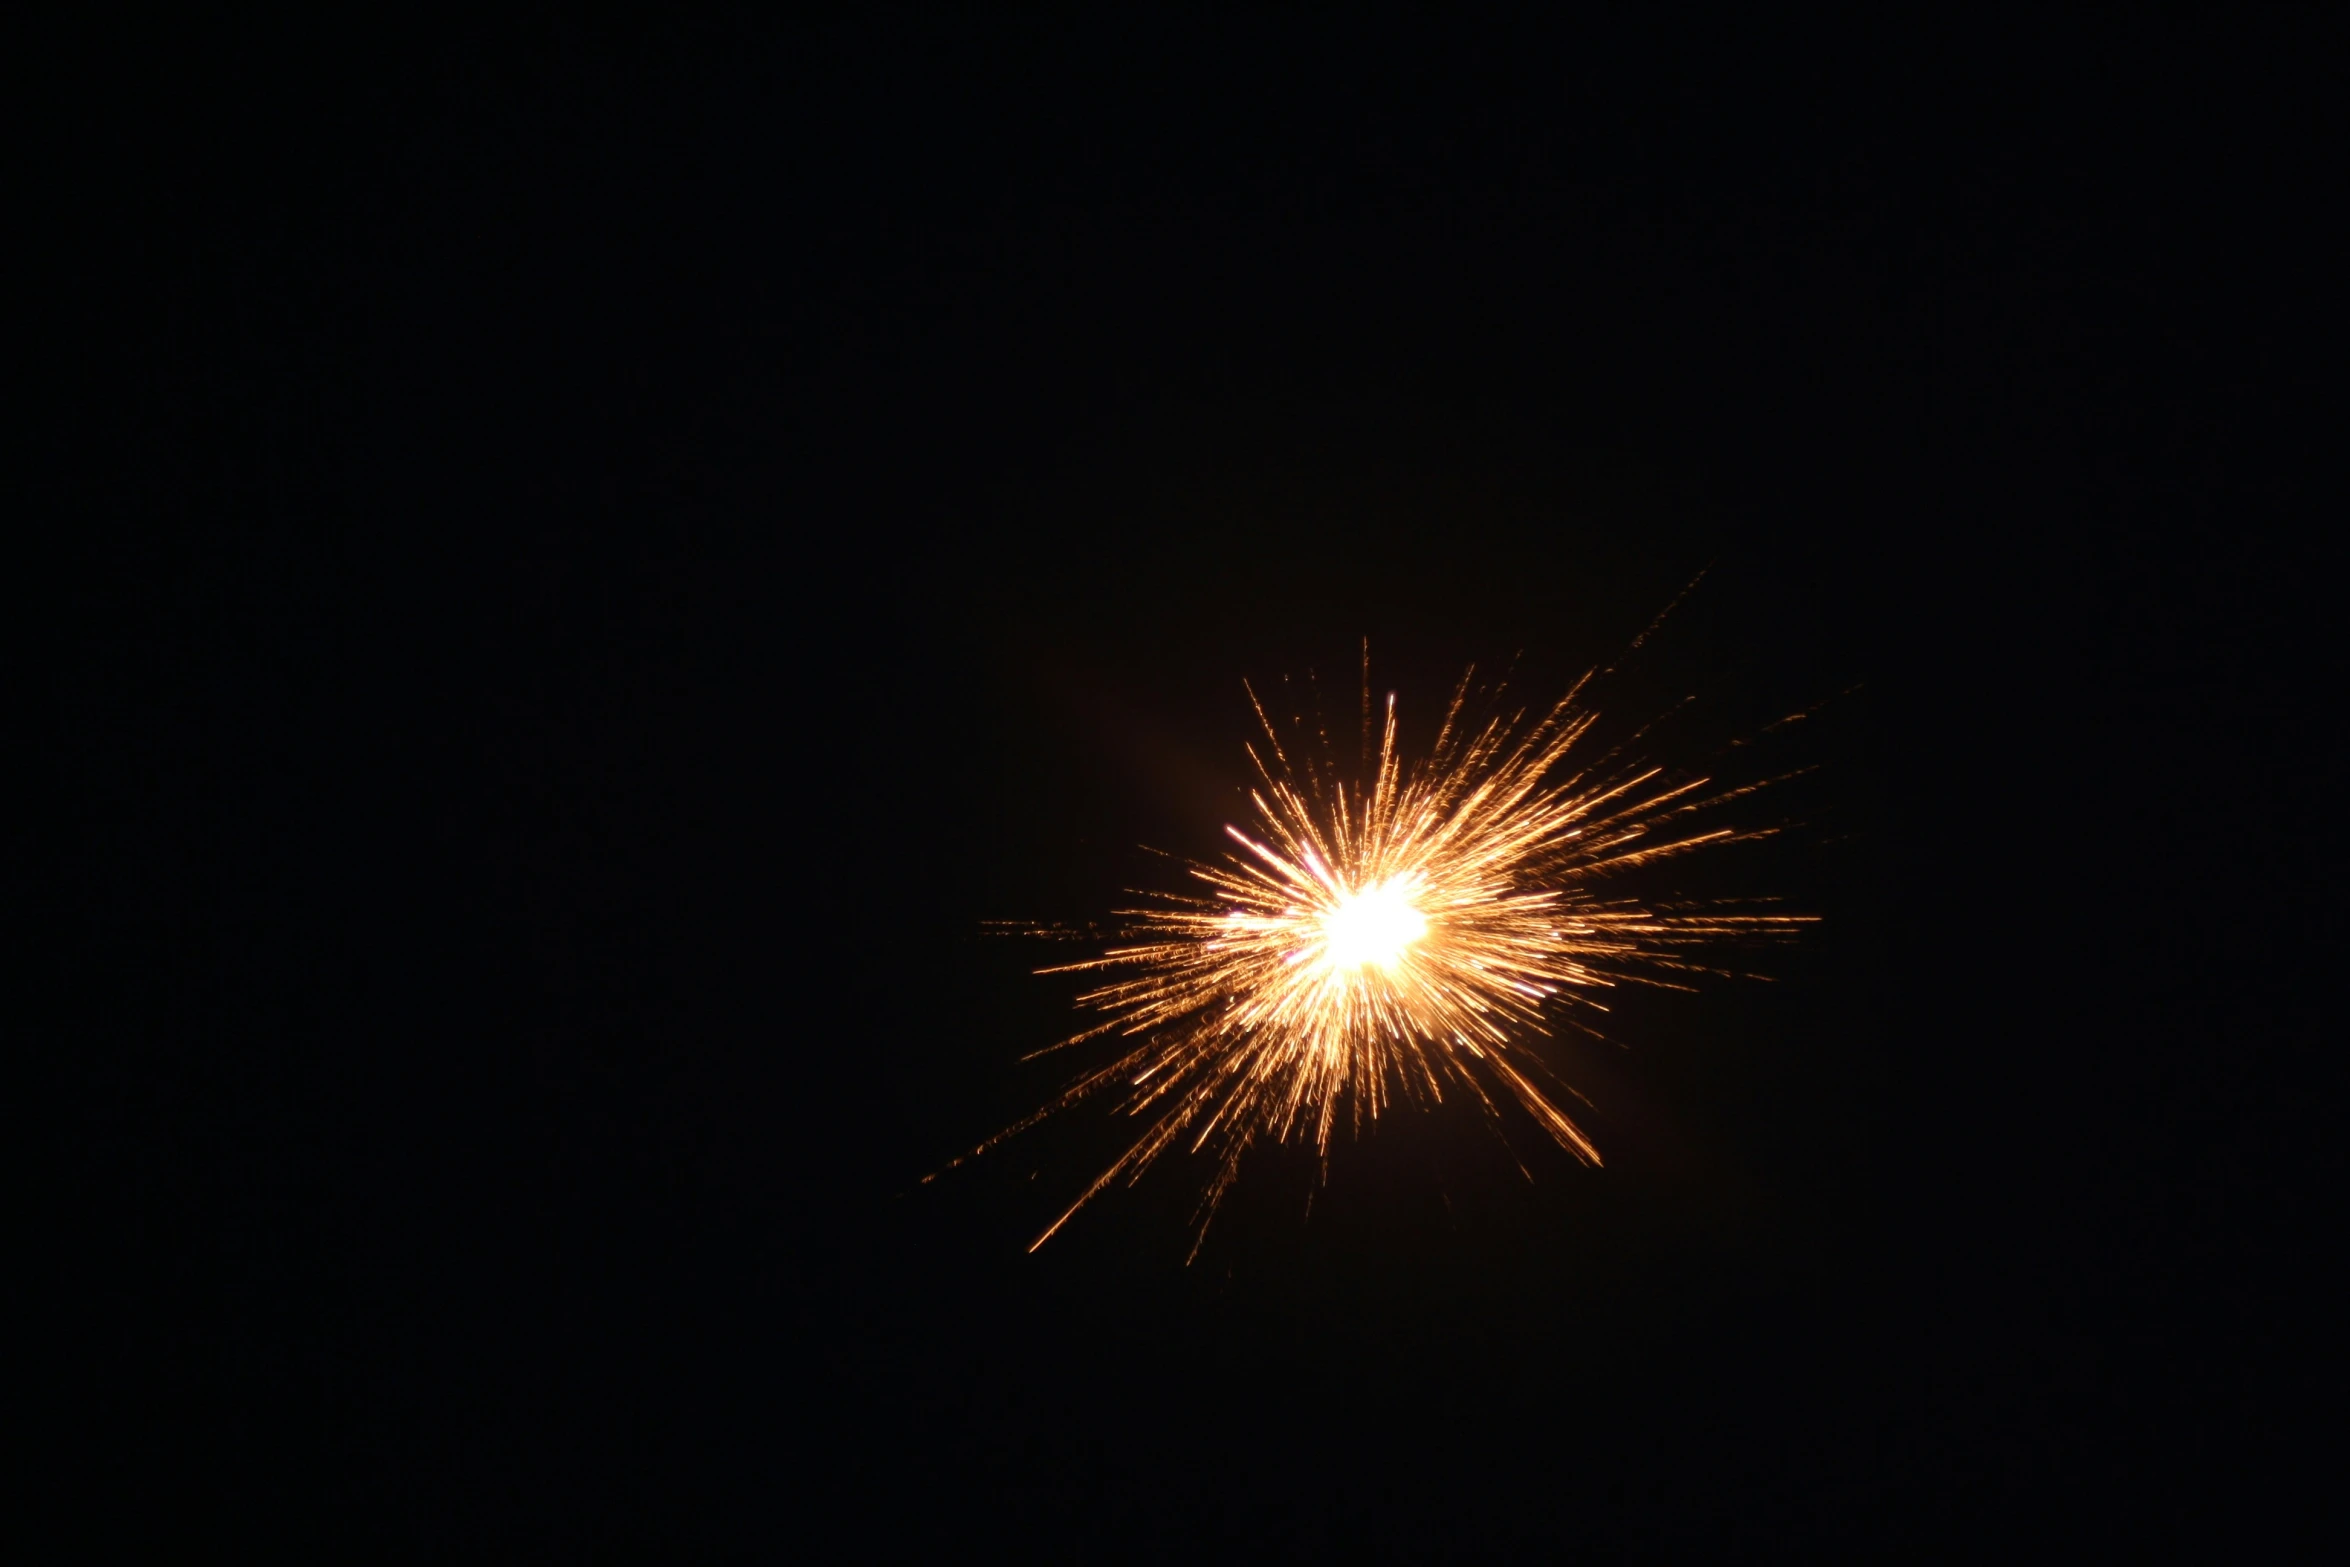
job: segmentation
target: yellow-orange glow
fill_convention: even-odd
[[[1464,677],[1424,758],[1408,768],[1399,757],[1393,697],[1372,759],[1365,711],[1366,778],[1342,781],[1326,754],[1292,756],[1261,703],[1253,828],[1226,828],[1238,852],[1190,868],[1198,892],[1151,894],[1145,906],[1121,912],[1124,935],[1098,957],[1044,972],[1096,972],[1103,980],[1079,998],[1101,1021],[1064,1045],[1116,1033],[1133,1044],[979,1151],[1082,1099],[1106,1094],[1142,1126],[1135,1140],[1034,1243],[1039,1245],[1113,1180],[1132,1180],[1169,1149],[1210,1153],[1216,1164],[1200,1212],[1201,1235],[1253,1142],[1309,1137],[1324,1154],[1341,1119],[1359,1130],[1400,1098],[1429,1104],[1465,1092],[1493,1110],[1514,1101],[1561,1147],[1596,1165],[1599,1151],[1558,1102],[1534,1042],[1610,987],[1633,982],[1681,988],[1708,971],[1697,950],[1727,938],[1787,936],[1803,916],[1731,913],[1717,905],[1652,906],[1615,890],[1623,874],[1670,857],[1764,832],[1698,825],[1699,812],[1762,785],[1709,793],[1707,781],[1584,751],[1597,717],[1569,695],[1530,726],[1511,716],[1471,723]]]

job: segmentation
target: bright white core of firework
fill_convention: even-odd
[[[1405,874],[1365,886],[1353,892],[1341,894],[1322,921],[1323,959],[1333,970],[1356,970],[1367,966],[1392,967],[1427,930],[1427,920],[1411,899],[1416,879]]]

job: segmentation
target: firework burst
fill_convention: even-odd
[[[1596,1166],[1600,1152],[1558,1101],[1564,1090],[1532,1047],[1556,1022],[1588,1029],[1574,1013],[1606,1010],[1597,993],[1627,982],[1681,988],[1716,968],[1701,950],[1730,940],[1786,937],[1807,917],[1707,905],[1660,905],[1608,894],[1617,878],[1643,865],[1771,831],[1704,825],[1701,813],[1764,785],[1722,790],[1629,761],[1623,747],[1586,757],[1599,715],[1578,703],[1590,677],[1530,724],[1524,714],[1470,718],[1473,670],[1455,690],[1432,747],[1410,765],[1399,756],[1394,695],[1388,695],[1374,751],[1366,666],[1361,767],[1352,782],[1340,776],[1326,737],[1289,745],[1251,689],[1262,738],[1248,748],[1258,776],[1252,826],[1226,828],[1235,846],[1222,863],[1192,863],[1193,892],[1143,894],[1101,956],[1040,971],[1098,976],[1078,1001],[1100,1021],[1052,1050],[1116,1034],[1134,1044],[973,1153],[979,1153],[1081,1100],[1106,1096],[1143,1131],[1032,1244],[1033,1251],[1111,1183],[1134,1179],[1170,1149],[1209,1154],[1215,1166],[1196,1216],[1194,1254],[1247,1149],[1258,1141],[1310,1140],[1324,1158],[1338,1129],[1356,1131],[1399,1102],[1430,1104],[1463,1093],[1495,1119],[1504,1100],[1517,1102],[1561,1148]]]

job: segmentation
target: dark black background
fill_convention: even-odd
[[[1796,1555],[1839,1542],[2239,1543],[2294,1526],[2326,1454],[2310,1340],[2323,1257],[2315,867],[2329,851],[2330,518],[2313,459],[2339,170],[2326,155],[2339,31],[2113,20],[2068,30],[1470,29],[1411,19],[1085,20],[402,31],[61,27],[20,36],[18,307],[28,322],[27,758],[52,803],[19,829],[20,960],[63,1004],[28,1035],[38,1190],[47,1485],[82,1543],[544,1559],[984,1553],[1040,1558]],[[1305,1168],[1273,1156],[1187,1268],[1188,1170],[1106,1200],[1035,1257],[1023,1249],[1106,1146],[1080,1123],[920,1184],[1059,1081],[1016,1058],[1067,1029],[1069,993],[984,919],[1086,920],[1233,817],[1248,678],[1319,675],[1349,701],[1360,638],[1411,719],[1472,660],[1538,695],[1620,650],[1701,569],[1707,576],[1612,691],[1627,717],[1700,698],[1656,744],[1676,767],[1819,768],[1757,810],[1796,829],[1699,888],[1783,892],[1827,921],[1759,983],[1626,1004],[1615,1049],[1559,1042],[1610,1164],[1590,1173],[1521,1139],[1531,1182],[1468,1124],[1404,1117],[1339,1153],[1309,1216]],[[1819,714],[1748,748],[1722,745],[1820,700]]]

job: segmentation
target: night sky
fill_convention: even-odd
[[[206,1545],[313,1559],[1790,1559],[1836,1549],[2250,1547],[2315,1503],[2325,1214],[2317,865],[2332,848],[2333,511],[2311,477],[2336,243],[2339,27],[1722,32],[1697,22],[1516,32],[1326,18],[1086,21],[1053,11],[1016,23],[776,25],[27,34],[19,146],[26,627],[17,957],[52,1006],[20,1034],[35,1154],[45,1488],[90,1556]],[[1094,921],[1240,819],[1248,681],[1355,697],[1363,641],[1412,738],[1470,663],[1539,701],[1620,652],[1701,572],[1704,579],[1600,697],[1619,733],[1695,697],[1643,745],[1666,767],[1739,781],[1812,768],[1739,808],[1781,836],[1642,883],[1653,895],[1778,894],[1824,922],[1753,981],[1623,998],[1605,1044],[1555,1041],[1606,1169],[1454,1112],[1392,1116],[1330,1163],[1269,1150],[1187,1267],[1198,1167],[1174,1163],[1024,1251],[1118,1143],[1084,1115],[922,1183],[1052,1093],[1075,988],[985,921]]]

